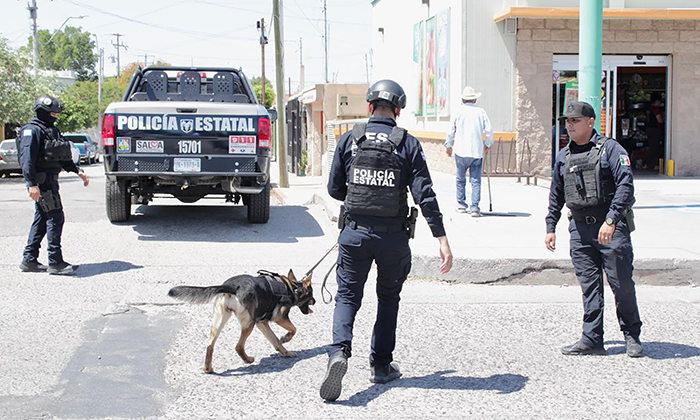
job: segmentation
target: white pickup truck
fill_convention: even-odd
[[[241,199],[247,207],[247,218],[252,223],[267,223],[270,211],[270,187],[269,170],[272,142],[271,120],[268,111],[258,103],[252,86],[242,71],[230,68],[188,67],[152,67],[136,71],[121,102],[112,103],[106,108],[102,126],[102,138],[106,181],[106,198],[107,216],[111,222],[124,222],[130,218],[132,203],[148,204],[156,194],[171,195],[185,203],[192,203],[208,195],[221,195],[229,202],[238,203]]]

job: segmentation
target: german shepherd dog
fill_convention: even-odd
[[[291,269],[286,277],[278,274],[260,270],[257,276],[244,274],[231,277],[221,285],[206,287],[180,286],[172,288],[168,293],[170,297],[192,303],[207,303],[214,300],[214,313],[209,345],[206,352],[205,364],[203,369],[205,373],[211,373],[214,346],[220,333],[232,314],[236,314],[241,326],[241,334],[235,350],[245,363],[253,363],[254,359],[245,353],[245,342],[256,326],[279,353],[285,357],[296,357],[295,353],[287,350],[282,344],[290,341],[296,333],[296,328],[289,319],[289,311],[296,305],[304,315],[313,312],[309,305],[315,304],[311,282],[311,273],[298,282]],[[269,321],[273,321],[286,330],[287,334],[278,339],[269,325]]]

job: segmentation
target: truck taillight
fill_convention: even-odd
[[[271,134],[271,124],[269,118],[262,117],[258,119],[258,147],[270,149],[272,145]]]
[[[105,114],[103,118],[102,129],[102,140],[103,146],[114,146],[115,142],[115,116],[112,114]]]

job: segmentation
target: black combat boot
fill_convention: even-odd
[[[23,260],[19,266],[20,270],[23,272],[46,272],[48,267],[42,264],[37,261],[25,261]]]
[[[567,355],[603,355],[608,354],[602,345],[598,346],[589,346],[579,341],[574,344],[569,346],[563,347],[561,350],[562,354]]]
[[[400,372],[398,364],[394,363],[390,363],[390,364],[382,366],[371,366],[371,372],[370,382],[374,383],[383,384],[387,383],[396,379],[402,376],[402,373]]]
[[[626,351],[628,356],[634,358],[642,357],[644,353],[642,344],[637,336],[637,338],[630,336],[625,337],[626,345]]]
[[[329,358],[326,374],[320,389],[320,395],[322,399],[329,401],[335,401],[340,395],[342,388],[342,381],[347,371],[348,363],[348,358],[344,352],[341,350],[332,354]]]
[[[75,274],[79,266],[80,265],[72,265],[65,262],[57,265],[50,265],[48,269],[48,273],[52,275],[64,275],[69,276]]]

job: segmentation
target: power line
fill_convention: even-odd
[[[153,24],[124,16],[111,12],[105,11],[96,7],[73,0],[63,0],[74,5],[88,9],[106,15],[116,17],[123,20],[142,25],[154,28],[181,34],[186,34],[209,37],[212,38],[222,38],[234,40],[258,40],[255,38],[233,37],[197,31],[193,31],[185,29],[163,25]]]

